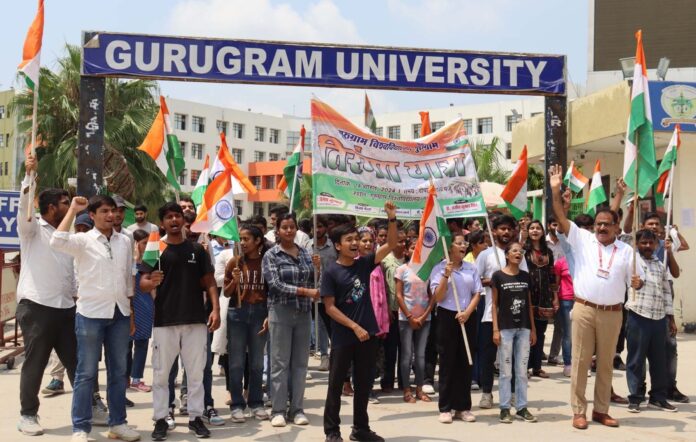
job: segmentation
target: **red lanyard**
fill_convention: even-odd
[[[612,266],[615,255],[618,248],[614,243],[614,247],[606,271],[608,272]],[[603,257],[602,248],[601,244],[598,243],[599,263],[599,268],[601,271],[603,264]]]

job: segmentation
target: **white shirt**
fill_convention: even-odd
[[[311,254],[312,246],[312,241],[308,234],[298,229],[295,237],[294,242],[299,246],[310,251]],[[265,238],[269,241],[274,244],[276,243],[276,234],[275,229],[266,232]]]
[[[559,238],[554,242],[550,234],[547,234],[546,237],[547,246],[552,252],[555,261],[556,261],[565,255]]]
[[[127,229],[122,227],[120,232],[117,232],[124,235],[130,239],[132,247],[135,243],[135,241],[133,235],[133,231]]]
[[[50,242],[52,248],[74,256],[78,283],[77,313],[89,318],[98,319],[112,319],[116,305],[123,315],[130,316],[129,298],[133,295],[133,280],[132,276],[133,250],[130,240],[124,235],[114,231],[109,240],[95,228],[85,233],[54,232]]]
[[[234,255],[234,249],[226,249],[221,251],[215,259],[215,267],[214,276],[217,286],[223,288],[220,294],[222,297],[224,290],[224,285],[225,269],[227,264]]]
[[[154,224],[147,221],[146,221],[141,224],[137,223],[132,224],[126,228],[128,230],[132,232],[136,230],[140,229],[144,230],[149,233],[155,232],[159,232],[159,227]]]
[[[484,279],[490,279],[494,273],[506,265],[505,251],[496,246],[490,247],[480,253],[476,260],[475,264],[477,268],[480,277]],[[484,292],[480,294],[484,296],[485,304],[485,308],[482,322],[492,322],[492,288],[486,285]],[[526,261],[523,256],[519,269],[528,272]],[[499,265],[494,253],[496,249],[500,260],[500,265]]]
[[[570,222],[570,230],[567,236],[567,241],[571,247],[574,264],[574,270],[572,275],[575,292],[578,297],[599,305],[613,305],[623,303],[626,289],[630,287],[633,270],[633,249],[625,243],[617,240],[606,246],[600,244],[593,233],[577,227],[575,223]],[[604,278],[598,275],[599,268],[600,252],[602,257],[602,269],[608,272],[608,277]],[[637,265],[637,272],[644,281],[645,277],[641,267]],[[609,263],[615,250],[615,255],[610,268]]]
[[[28,222],[26,215],[29,204],[27,190],[29,186],[29,178],[25,176],[21,188],[17,220],[17,228],[20,241],[21,267],[17,289],[17,301],[24,299],[49,307],[64,309],[71,308],[75,305],[74,298],[76,291],[73,260],[72,256],[53,250],[50,246],[50,240],[55,229],[42,218],[33,217]]]

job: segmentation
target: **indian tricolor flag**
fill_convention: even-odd
[[[673,135],[666,150],[658,171],[659,178],[657,188],[657,192],[664,195],[669,191],[669,186],[671,185],[672,177],[670,176],[670,172],[674,166],[676,166],[678,150],[681,144],[681,140],[680,136],[681,132],[680,125],[676,124]]]
[[[634,70],[631,98],[631,104],[625,146],[623,177],[626,185],[635,191],[640,197],[644,197],[650,190],[653,184],[658,178],[653,132],[653,128],[646,65],[642,39],[642,31],[638,30],[635,35],[637,41],[636,60]]]
[[[577,193],[581,192],[588,183],[589,179],[582,174],[577,168],[574,163],[574,161],[572,161],[570,166],[567,171],[564,181],[565,184],[570,187],[570,188],[573,193]]]
[[[290,212],[296,212],[300,207],[300,184],[302,177],[302,168],[304,153],[304,143],[306,131],[303,125],[300,132],[300,139],[288,160],[286,165],[283,170],[283,177],[278,185],[278,189],[282,191],[289,200]]]
[[[170,115],[164,97],[160,96],[160,109],[144,141],[138,149],[147,153],[155,162],[160,171],[164,174],[168,182],[177,190],[181,190],[177,179],[185,167],[185,163],[181,153],[181,149],[177,136],[172,133]]]
[[[528,173],[527,150],[527,146],[525,145],[510,177],[508,182],[502,192],[501,196],[515,218],[519,219],[523,217],[527,209],[528,204],[527,199],[527,185]]]
[[[419,234],[415,249],[408,265],[417,275],[421,280],[426,281],[429,279],[433,268],[445,257],[445,252],[444,247],[448,247],[451,240],[450,233],[447,223],[441,212],[441,208],[437,199],[435,186],[431,184],[429,189],[429,193],[421,220]],[[445,244],[443,245],[443,237]]]
[[[589,195],[587,203],[588,213],[594,214],[597,206],[607,201],[607,198],[602,181],[600,161],[597,159],[591,183]]]
[[[372,133],[376,133],[377,125],[375,117],[368,97],[365,92],[364,109],[364,124]]]
[[[421,120],[421,124],[419,136],[423,137],[432,133],[432,130],[430,121],[429,112],[425,111],[424,111],[419,112],[419,113]]]
[[[199,176],[196,184],[191,194],[191,199],[199,210],[206,190],[209,183],[210,172],[209,159],[209,155],[206,154],[204,166]]]
[[[161,241],[159,233],[155,231],[150,233],[146,247],[142,257],[142,261],[146,264],[152,268],[157,264],[163,252],[167,246],[166,242]]]
[[[23,48],[23,57],[22,62],[18,65],[18,70],[25,80],[27,87],[34,91],[39,82],[40,64],[40,57],[44,25],[44,0],[39,0],[38,5],[38,11],[28,31]]]
[[[228,240],[239,241],[239,235],[237,221],[237,215],[234,203],[234,193],[231,178],[231,170],[226,170],[215,177],[211,183],[207,187],[202,204],[195,222],[191,226],[192,232],[208,233],[228,239]]]
[[[257,194],[257,189],[244,173],[233,157],[229,150],[226,140],[225,134],[221,131],[220,135],[221,143],[217,156],[210,169],[208,178],[209,182],[215,179],[222,173],[229,171],[229,178],[231,182],[232,190],[234,194]]]

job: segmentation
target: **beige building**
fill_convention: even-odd
[[[15,146],[16,126],[16,120],[14,116],[10,117],[9,112],[9,105],[15,94],[14,89],[4,91],[0,91],[0,190],[16,189],[15,177],[16,175],[16,160],[17,158]]]

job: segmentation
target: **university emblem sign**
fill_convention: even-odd
[[[696,83],[656,82],[650,82],[650,91],[652,107],[653,126],[655,131],[672,131],[675,124],[681,124],[682,130],[688,132],[696,132]]]

